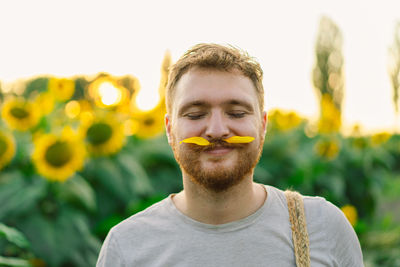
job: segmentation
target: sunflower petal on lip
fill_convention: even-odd
[[[224,139],[225,142],[230,143],[248,143],[252,142],[255,138],[250,136],[234,136],[230,137],[226,139]]]
[[[191,138],[187,138],[179,142],[181,143],[179,144],[184,143],[192,143],[202,146],[206,146],[210,144],[210,142],[204,138],[200,137],[189,137]]]

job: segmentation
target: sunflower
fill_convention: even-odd
[[[69,128],[65,127],[61,135],[49,134],[45,134],[35,140],[34,145],[34,151],[32,157],[35,166],[39,174],[52,181],[58,181],[63,182],[73,175],[76,171],[82,168],[84,163],[86,153],[85,148],[83,143],[73,131]]]
[[[340,146],[338,141],[333,138],[329,139],[323,140],[320,140],[315,144],[314,149],[316,153],[320,156],[329,160],[335,159],[340,150]]]
[[[0,170],[11,161],[15,154],[15,141],[13,136],[3,131],[0,131]]]
[[[352,226],[354,227],[356,224],[358,219],[358,215],[357,210],[354,206],[350,205],[346,205],[341,208],[341,209],[344,214],[349,221]]]
[[[33,107],[33,103],[29,101],[22,98],[13,98],[6,101],[3,106],[2,111],[2,116],[5,121],[10,128],[15,129],[21,131],[25,131],[30,129],[37,125],[40,119],[40,113],[39,109]]]
[[[80,129],[81,136],[86,140],[87,147],[89,151],[94,155],[99,155],[97,156],[115,154],[122,148],[125,143],[124,125],[118,121],[114,116],[109,115],[96,118],[89,118],[85,121],[82,122]]]
[[[273,127],[281,131],[287,131],[297,127],[304,121],[295,111],[286,112],[278,110],[273,110],[269,115],[269,120],[272,124],[272,128]]]
[[[372,135],[371,138],[371,142],[372,146],[378,146],[385,143],[390,139],[392,135],[390,133],[386,132],[380,132],[382,133],[377,133]]]
[[[54,96],[50,92],[46,91],[47,92],[43,92],[36,96],[35,100],[34,101],[35,105],[36,105],[41,108],[40,109],[42,115],[46,115],[50,114],[53,110],[55,105]]]
[[[333,133],[339,131],[341,126],[341,113],[339,109],[338,109],[333,101],[332,97],[328,94],[324,94],[322,97],[321,102],[321,116],[319,122],[318,128],[320,133],[327,134]]]
[[[48,86],[48,90],[53,94],[56,99],[60,101],[64,101],[68,100],[74,95],[75,91],[75,84],[74,80],[69,79],[65,78],[56,78],[54,77],[49,79]]]
[[[70,101],[65,105],[65,113],[67,116],[68,117],[72,119],[76,117],[80,114],[80,105],[78,101],[74,100]]]
[[[154,109],[147,111],[138,111],[132,114],[132,117],[136,123],[136,130],[135,135],[140,138],[150,138],[154,137],[158,135],[164,131],[165,106],[164,102],[160,102]]]

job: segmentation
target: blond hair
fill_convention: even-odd
[[[172,109],[175,88],[181,77],[192,68],[211,69],[229,72],[237,70],[250,79],[255,87],[258,98],[261,113],[263,112],[264,106],[264,90],[262,82],[263,72],[259,63],[253,58],[248,55],[248,53],[233,46],[225,46],[217,44],[199,44],[189,49],[171,68],[169,74],[168,83],[166,89],[166,102],[167,112],[169,115]]]

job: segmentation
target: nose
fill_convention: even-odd
[[[205,134],[208,138],[212,139],[213,138],[227,138],[229,135],[229,128],[227,124],[226,118],[224,118],[224,115],[220,112],[212,112],[212,113],[208,122],[207,127]]]

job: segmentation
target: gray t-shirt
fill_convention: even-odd
[[[295,266],[295,258],[286,199],[282,190],[266,185],[268,196],[263,206],[254,213],[244,219],[220,225],[212,225],[201,223],[190,218],[179,211],[172,202],[171,196],[141,212],[132,216],[111,229],[102,247],[96,267],[142,266],[161,267],[169,266],[202,267],[214,266],[219,267],[227,266],[231,267],[256,266]],[[361,248],[355,232],[340,209],[324,199],[319,197],[304,197],[304,202],[310,245],[311,267],[324,266],[356,267],[363,266]]]

